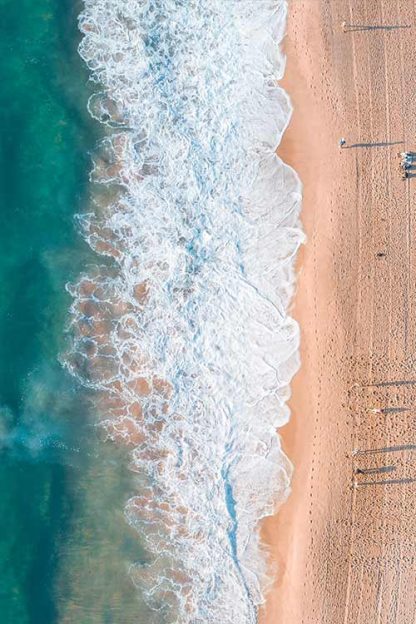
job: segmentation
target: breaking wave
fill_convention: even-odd
[[[284,72],[284,59],[278,45],[285,31],[286,0],[86,0],[79,22],[83,37],[79,50],[98,88],[88,103],[91,115],[102,123],[104,138],[94,154],[90,209],[77,217],[89,244],[98,253],[97,264],[67,288],[73,296],[70,329],[72,341],[64,363],[86,386],[94,389],[100,424],[108,438],[131,448],[131,469],[137,473],[138,493],[126,503],[126,520],[137,529],[151,556],[147,565],[132,564],[131,577],[154,614],[154,622],[201,624],[254,623],[270,578],[259,534],[259,519],[272,513],[288,492],[292,467],[282,451],[276,429],[288,421],[289,383],[299,364],[299,329],[288,312],[294,289],[294,258],[303,238],[299,220],[301,189],[297,175],[274,154],[290,118],[291,107],[286,93],[276,84]]]

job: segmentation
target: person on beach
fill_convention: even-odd
[[[343,138],[342,137],[339,141],[339,146],[341,150],[346,144],[346,140]]]
[[[409,152],[398,152],[397,155],[402,161],[402,163],[412,164],[414,159],[413,157],[413,153]]]
[[[413,153],[409,152],[398,152],[396,156],[400,159],[399,166],[399,170],[402,175],[402,179],[405,179],[409,177],[409,171],[413,168],[413,164],[414,160],[413,157]]]

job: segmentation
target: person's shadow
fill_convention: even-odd
[[[356,143],[348,145],[344,145],[342,149],[359,148],[366,148],[381,147],[385,147],[403,144],[405,142],[403,141],[398,141],[396,142],[368,142]]]
[[[348,25],[348,24],[343,27],[344,32],[365,31],[373,31],[382,30],[389,31],[403,29],[407,29],[412,27],[412,25],[362,25],[358,24],[354,25],[355,24]]]

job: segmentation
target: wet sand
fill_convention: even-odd
[[[291,96],[296,110],[278,153],[299,172],[304,184],[303,224],[309,241],[300,255],[298,290],[293,311],[302,328],[302,367],[293,384],[292,421],[282,432],[285,449],[295,465],[292,495],[277,516],[266,521],[263,534],[280,569],[260,624],[411,624],[416,618],[416,482],[415,426],[416,422],[416,179],[401,180],[396,152],[416,149],[416,24],[415,4],[406,0],[290,0],[287,45],[288,63],[284,86]],[[339,138],[344,136],[348,144],[342,151],[338,145]],[[354,25],[343,32],[341,22]]]

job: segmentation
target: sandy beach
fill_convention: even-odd
[[[286,77],[282,84],[292,98],[295,112],[278,153],[299,172],[304,185],[303,223],[309,241],[300,255],[298,289],[293,311],[302,329],[302,367],[293,384],[292,420],[281,432],[286,452],[296,466],[292,494],[277,516],[266,521],[263,534],[280,571],[261,618],[261,624],[409,624],[416,620],[416,517],[414,513],[416,486],[416,458],[414,430],[416,421],[416,312],[415,178],[401,179],[397,152],[416,150],[416,122],[415,3],[405,0],[291,0],[285,49],[288,57]],[[341,136],[348,142],[343,150],[338,147]]]

